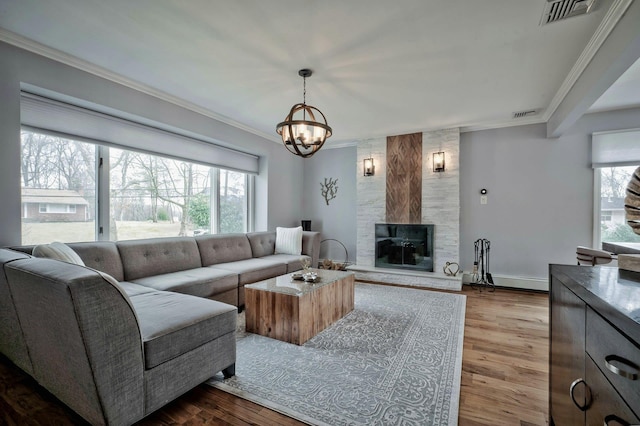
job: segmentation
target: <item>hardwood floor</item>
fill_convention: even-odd
[[[464,288],[467,298],[459,422],[460,426],[490,425],[501,426],[513,426],[546,425],[548,416],[548,295],[544,293],[538,293],[497,289],[494,293]]]
[[[543,293],[498,289],[493,293],[464,286],[463,292],[467,297],[467,303],[459,418],[460,426],[494,425],[526,426],[547,424],[548,408],[548,295]],[[257,405],[205,385],[201,385],[141,421],[139,425],[185,425],[204,424],[227,425],[301,425],[304,424]],[[83,420],[67,408],[4,357],[0,355],[0,425],[17,425],[84,424]]]

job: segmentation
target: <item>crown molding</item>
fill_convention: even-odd
[[[483,123],[460,125],[460,133],[465,133],[477,131],[503,128],[545,123],[547,120],[544,116],[538,115],[539,116],[528,117],[517,119],[513,119]]]
[[[226,124],[276,143],[280,142],[279,138],[253,128],[210,110],[165,92],[128,78],[99,66],[22,36],[0,27],[0,40],[14,46],[75,68],[154,97],[164,101]]]
[[[559,106],[600,48],[608,36],[618,23],[634,0],[614,0],[603,19],[562,84],[556,94],[543,114],[544,121],[547,122]]]

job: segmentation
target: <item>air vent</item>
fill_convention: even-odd
[[[596,0],[547,0],[545,6],[540,24],[540,25],[544,25],[571,17],[586,14],[591,11]]]
[[[535,115],[537,114],[537,110],[533,109],[535,110],[528,110],[524,111],[514,112],[512,118],[515,119],[522,118],[530,116]]]

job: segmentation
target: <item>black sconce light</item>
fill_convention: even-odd
[[[433,154],[433,171],[436,172],[444,172],[445,170],[445,153],[443,152],[437,152]]]
[[[364,165],[363,169],[364,173],[364,176],[373,176],[375,171],[375,167],[374,165],[373,158],[365,158],[364,161]]]

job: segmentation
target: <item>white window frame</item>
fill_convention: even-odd
[[[601,247],[601,223],[600,219],[601,201],[601,173],[600,168],[593,168],[593,206],[592,241],[592,245],[595,249]]]
[[[600,216],[601,204],[601,169],[607,167],[640,166],[640,145],[637,140],[640,140],[640,128],[632,128],[592,133],[592,151],[593,187],[593,207],[592,246],[598,248],[602,247],[601,222]]]

